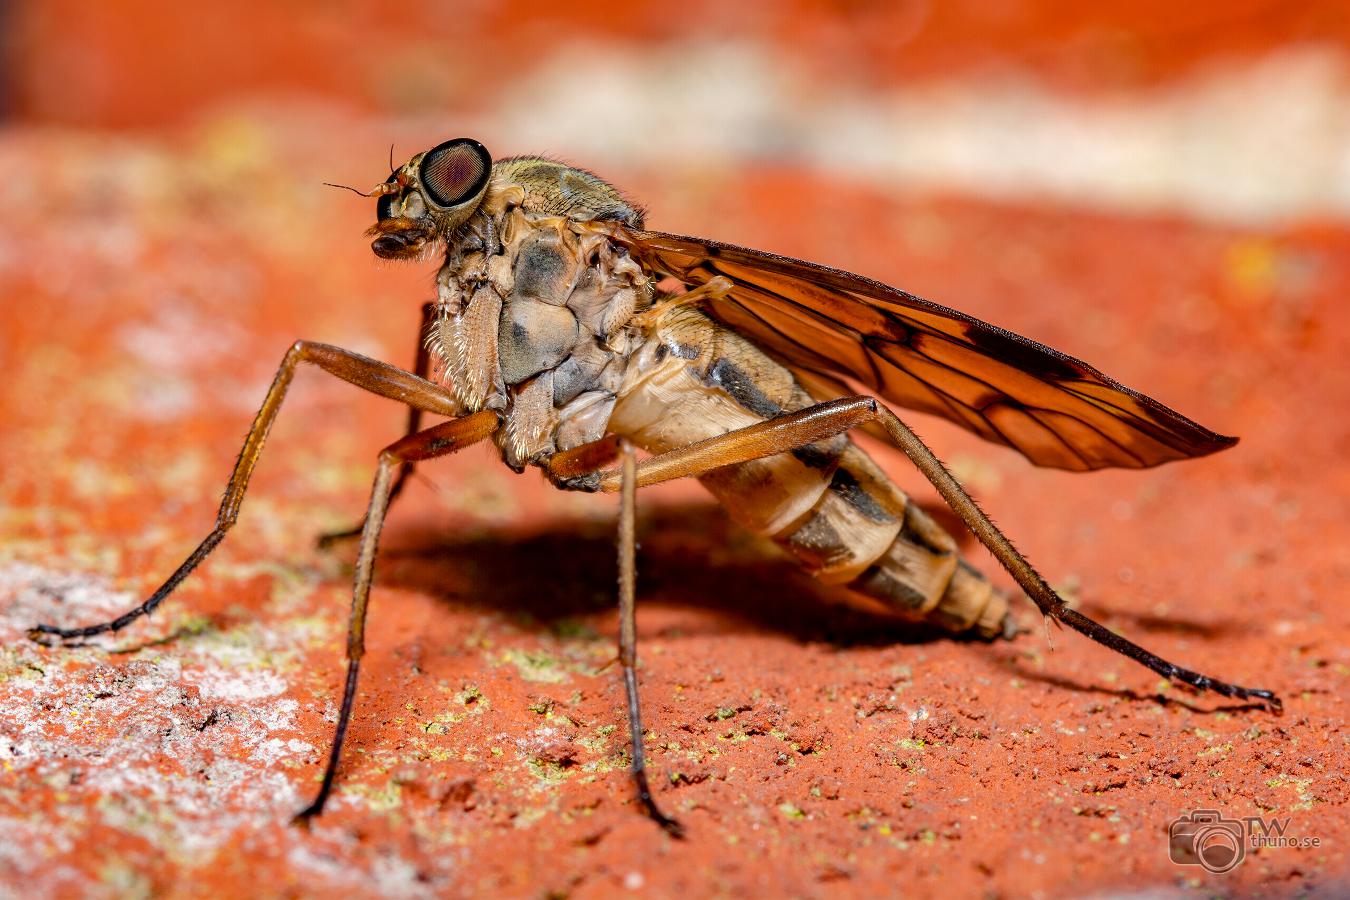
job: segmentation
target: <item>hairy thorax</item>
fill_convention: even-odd
[[[635,312],[650,305],[653,290],[643,270],[593,225],[572,218],[529,209],[522,192],[503,191],[504,202],[477,222],[476,238],[462,242],[437,275],[438,314],[428,339],[440,381],[453,391],[466,410],[497,409],[505,419],[495,438],[506,463],[517,470],[603,436],[624,378],[627,360],[642,338],[629,324]]]

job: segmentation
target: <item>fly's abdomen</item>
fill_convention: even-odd
[[[738,523],[773,538],[806,570],[825,582],[840,584],[876,600],[905,617],[933,622],[958,633],[973,630],[986,638],[1008,633],[1012,626],[1005,597],[959,556],[954,540],[895,486],[860,448],[843,436],[766,458],[712,470],[699,478]],[[748,342],[696,312],[682,309],[664,322],[647,346],[633,358],[634,373],[617,404],[609,426],[651,452],[663,452],[809,406],[814,402],[787,371]]]
[[[908,618],[928,620],[955,632],[974,630],[984,637],[997,637],[1012,628],[1005,597],[959,556],[954,539],[890,481],[861,449],[849,442],[827,491],[802,523],[774,537],[808,569],[827,581],[837,582],[877,600]],[[876,532],[871,541],[848,544],[852,535],[868,530]],[[819,569],[815,559],[829,545]],[[879,537],[888,538],[876,553]],[[848,543],[847,552],[837,547]]]
[[[788,551],[806,571],[825,582],[840,584],[874,599],[907,618],[929,621],[955,632],[974,630],[984,637],[997,637],[1011,628],[1006,600],[980,573],[960,558],[954,540],[888,479],[862,450],[847,439],[813,446],[792,458],[814,455],[805,468],[815,476],[813,485],[799,474],[793,480],[802,484],[801,497],[814,501],[791,521],[762,530]],[[736,519],[752,524],[757,517],[752,512],[765,489],[764,475],[793,467],[784,461],[777,466],[751,463],[718,470],[701,479]]]

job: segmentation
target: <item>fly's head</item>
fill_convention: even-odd
[[[474,215],[486,194],[492,170],[492,160],[487,150],[474,139],[457,138],[413,156],[408,162],[393,171],[387,180],[368,195],[377,197],[377,222],[366,233],[373,238],[372,250],[380,258],[402,260],[422,258],[439,241],[446,241]]]

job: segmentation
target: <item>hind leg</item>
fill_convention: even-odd
[[[1172,680],[1233,698],[1259,701],[1278,711],[1282,703],[1272,691],[1239,686],[1172,664],[1069,607],[990,519],[920,438],[876,398],[857,396],[829,401],[651,457],[637,464],[635,475],[637,487],[699,474],[724,466],[785,452],[873,423],[884,429],[891,442],[901,449],[1048,618],[1060,623]],[[611,492],[621,490],[626,477],[622,468],[584,473],[573,473],[571,462],[585,447],[557,456],[559,470],[571,476],[564,482],[575,489]]]

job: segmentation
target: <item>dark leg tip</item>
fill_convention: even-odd
[[[685,828],[679,821],[668,816],[661,812],[650,800],[647,804],[647,815],[654,821],[668,834],[673,838],[683,840],[686,836]]]
[[[120,619],[94,626],[67,629],[45,624],[41,624],[31,627],[27,632],[29,639],[47,646],[54,646],[58,644],[68,644],[72,641],[110,632],[115,633],[121,630],[129,622],[128,616]]]
[[[1205,676],[1196,676],[1191,673],[1192,677],[1176,679],[1182,684],[1198,692],[1211,691],[1223,696],[1241,700],[1254,701],[1254,705],[1262,705],[1277,715],[1282,714],[1284,704],[1274,692],[1263,689],[1253,689],[1214,680]]]
[[[659,823],[665,832],[675,839],[680,840],[684,840],[686,836],[686,832],[684,827],[681,823],[674,819],[668,818],[663,818]]]
[[[1263,689],[1248,688],[1220,681],[1204,676],[1193,676],[1182,681],[1200,691],[1211,691],[1237,699],[1254,701],[1263,704],[1277,714],[1283,711],[1283,703],[1274,692]]]
[[[1283,713],[1283,704],[1279,697],[1271,691],[1260,689],[1248,689],[1246,692],[1246,697],[1259,700],[1265,703],[1272,712],[1278,715]]]
[[[323,807],[323,800],[316,800],[294,815],[289,823],[293,826],[308,831],[310,827],[311,820],[321,814]]]
[[[652,796],[646,780],[644,770],[633,773],[638,783],[638,798],[642,804],[647,815],[668,834],[675,839],[684,839],[685,831],[681,823],[663,813]]]
[[[50,625],[40,624],[30,628],[27,633],[30,640],[49,647],[66,644],[73,640],[86,636],[87,629],[65,629]]]

